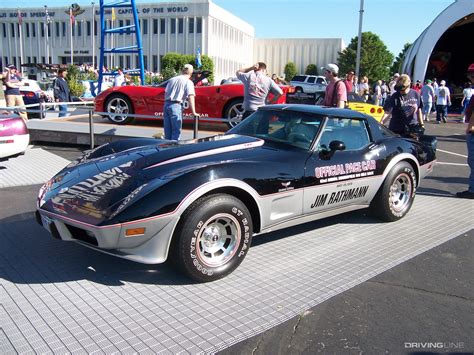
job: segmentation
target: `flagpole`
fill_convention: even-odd
[[[72,8],[69,9],[70,15],[70,57],[71,65],[73,65],[73,34],[72,36],[73,25]]]
[[[49,36],[48,32],[49,20],[48,16],[49,18],[47,7],[47,5],[44,5],[45,9],[46,18],[45,25],[45,33],[46,51],[46,62],[47,64],[51,64],[49,59],[50,55],[49,46]]]
[[[95,5],[94,7],[95,3],[93,1],[92,4],[92,29],[91,33],[92,37],[92,67],[94,71],[95,69]]]
[[[23,67],[21,66],[23,63],[23,53],[22,28],[22,17],[20,12],[18,9],[18,13],[19,19],[18,17],[19,25],[19,32],[20,50],[20,63],[19,68],[20,66],[20,72],[23,77]]]

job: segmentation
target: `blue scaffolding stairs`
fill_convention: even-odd
[[[101,93],[101,88],[104,76],[115,76],[117,72],[113,71],[102,72],[102,68],[104,68],[104,62],[106,54],[123,53],[130,53],[138,55],[138,64],[139,68],[135,69],[124,70],[124,73],[139,76],[141,81],[141,85],[145,85],[144,65],[142,41],[137,9],[135,4],[135,0],[100,0],[100,25],[101,33],[99,69],[98,88],[97,93]],[[106,20],[105,15],[109,12],[105,9],[112,9],[113,13],[115,8],[123,8],[132,10],[133,18],[133,23],[126,26],[111,28],[106,28]],[[135,44],[132,42],[129,46],[107,48],[105,47],[107,35],[118,34],[132,34],[135,33]],[[113,24],[114,20],[110,22]]]

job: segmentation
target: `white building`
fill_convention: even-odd
[[[180,3],[152,2],[146,4],[137,4],[138,14],[140,21],[145,68],[156,73],[161,70],[161,59],[167,52],[175,52],[183,54],[195,54],[199,47],[202,55],[207,55],[213,60],[215,81],[235,75],[236,70],[242,67],[247,67],[258,60],[268,62],[272,71],[282,73],[285,64],[289,61],[294,61],[302,72],[309,63],[321,65],[330,62],[336,61],[338,51],[342,50],[342,39],[332,40],[255,40],[254,27],[209,0],[192,0]],[[0,64],[43,63],[66,64],[71,62],[71,56],[74,63],[99,63],[100,31],[100,23],[99,8],[97,4],[77,9],[74,24],[70,25],[69,7],[47,8],[47,15],[45,7],[21,9],[21,47],[20,43],[20,29],[17,8],[0,10]],[[116,8],[113,15],[109,8],[106,13],[106,28],[119,27],[133,24],[133,17],[130,9]],[[138,59],[135,54],[118,53],[106,56],[106,65],[127,68],[136,68]],[[134,44],[135,34],[115,34],[106,36],[106,48],[122,47]],[[266,49],[261,53],[262,48],[271,48],[271,53]],[[112,25],[112,17],[116,17]],[[255,48],[258,55],[254,55]],[[48,15],[50,20],[47,26]]]

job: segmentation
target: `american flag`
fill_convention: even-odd
[[[20,11],[21,10],[17,10],[18,16],[17,14],[18,18],[18,21],[19,25],[22,25],[22,15]]]

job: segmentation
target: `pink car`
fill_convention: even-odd
[[[0,159],[2,160],[22,153],[27,149],[30,139],[28,130],[25,123],[22,118],[15,114],[7,112],[0,112]]]

